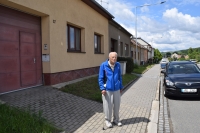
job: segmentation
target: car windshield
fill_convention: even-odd
[[[200,73],[200,69],[194,64],[171,64],[168,68],[168,74],[187,74],[196,73]]]

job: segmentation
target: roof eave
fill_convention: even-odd
[[[102,7],[99,3],[94,0],[81,0],[96,11],[102,15],[106,18],[109,19],[109,20],[114,18],[114,16],[110,14],[107,10],[104,10],[106,9]]]

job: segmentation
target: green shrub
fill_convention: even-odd
[[[134,66],[133,59],[130,57],[117,57],[117,61],[119,62],[122,61],[126,61],[126,73],[131,73],[133,70]]]

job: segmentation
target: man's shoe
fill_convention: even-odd
[[[106,119],[105,123],[108,128],[112,128],[112,124],[108,121]]]
[[[121,125],[122,127],[122,123],[119,121],[118,122],[114,121],[113,122],[114,124],[120,127]]]

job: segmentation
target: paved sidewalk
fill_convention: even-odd
[[[63,129],[68,133],[101,133],[105,132],[112,133],[146,133],[152,106],[152,101],[155,99],[160,72],[160,65],[155,65],[144,74],[136,81],[124,90],[121,99],[120,116],[123,126],[121,127],[114,126],[114,127],[106,130],[102,130],[104,118],[102,111],[102,104],[97,102],[78,97],[67,93],[62,92],[58,90],[48,86],[43,86],[20,91],[2,95],[0,95],[0,99],[13,106],[17,107],[26,108],[30,108],[32,111],[37,112],[42,109],[43,113],[43,116],[57,126]]]

